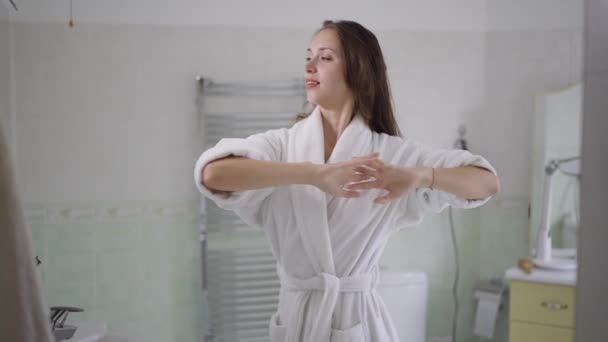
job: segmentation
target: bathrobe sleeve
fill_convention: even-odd
[[[407,223],[417,223],[421,221],[422,217],[425,212],[431,212],[438,213],[450,206],[457,208],[473,208],[478,207],[488,202],[491,196],[479,199],[469,199],[461,198],[451,193],[439,190],[433,190],[429,188],[417,189],[408,195],[401,203],[401,215],[399,225]],[[422,166],[438,168],[451,168],[470,165],[477,166],[486,169],[495,174],[497,173],[493,166],[484,158],[464,150],[456,150],[434,149],[419,143],[411,141],[407,141],[402,165],[407,166]]]
[[[202,172],[205,166],[211,162],[231,155],[244,157],[258,160],[283,161],[283,142],[286,137],[286,129],[278,129],[252,135],[245,139],[237,138],[226,138],[221,140],[213,147],[203,152],[195,164],[194,173],[195,184],[199,191],[206,197],[213,201],[221,208],[234,211],[248,223],[260,224],[252,221],[260,221],[254,219],[261,204],[273,191],[274,187],[243,191],[223,192],[213,192],[202,183]]]

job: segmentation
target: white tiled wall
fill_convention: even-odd
[[[104,322],[112,333],[132,337],[142,341],[196,341],[200,335],[201,317],[201,296],[200,251],[198,241],[198,226],[195,221],[196,215],[193,204],[140,202],[124,204],[117,208],[115,203],[88,207],[82,203],[47,206],[30,204],[26,210],[27,221],[32,230],[35,252],[43,262],[38,268],[42,276],[45,298],[49,306],[73,306],[83,308],[85,312],[72,314],[68,319],[69,325],[81,322]],[[129,209],[136,209],[142,214],[125,217],[111,214]],[[92,214],[85,218],[72,217],[69,213],[86,211]],[[167,215],[162,212],[175,213],[175,207],[183,207],[182,215]]]

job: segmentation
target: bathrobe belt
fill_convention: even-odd
[[[291,313],[286,322],[287,330],[286,342],[299,342],[300,337],[303,333],[304,309],[313,291],[323,291],[323,296],[316,315],[312,324],[310,341],[327,342],[330,340],[332,322],[332,318],[337,300],[340,292],[368,292],[377,287],[379,273],[376,266],[371,273],[361,274],[352,276],[339,278],[334,275],[327,273],[322,273],[316,276],[306,279],[301,279],[295,278],[289,275],[284,271],[280,272],[281,285],[285,290],[296,292],[295,307],[290,308]]]

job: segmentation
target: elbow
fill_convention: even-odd
[[[479,175],[479,189],[481,198],[485,198],[493,196],[499,193],[501,190],[500,180],[498,176],[488,169],[477,166],[477,168],[483,170],[483,173]]]
[[[231,154],[230,156],[214,160],[210,162],[205,166],[203,168],[201,178],[201,185],[205,187],[214,193],[227,193],[234,190],[230,189],[229,177],[226,176],[226,169],[223,162],[219,162],[224,160],[240,158],[241,157],[233,157]]]
[[[207,188],[213,193],[217,193],[222,192],[220,184],[221,184],[221,180],[219,178],[217,169],[213,163],[208,164],[203,168],[201,178],[201,185]]]
[[[201,181],[201,185],[206,186],[204,187],[210,188],[212,187],[215,180],[215,174],[212,169],[212,165],[211,164],[207,164],[202,170]]]
[[[489,187],[490,197],[499,193],[501,189],[500,181],[499,177],[493,174],[492,175],[492,180],[490,183]]]

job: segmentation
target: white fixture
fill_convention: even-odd
[[[573,157],[571,158],[549,160],[545,169],[545,176],[543,192],[541,221],[538,233],[536,253],[533,262],[537,267],[554,270],[574,270],[577,266],[576,260],[568,258],[553,258],[552,253],[552,245],[550,219],[552,177],[557,170],[561,171],[564,175],[580,177],[580,157]]]
[[[428,294],[428,282],[426,274],[421,272],[389,272],[381,271],[378,287],[378,292],[382,298],[391,316],[398,334],[400,341],[417,342],[426,342],[427,292]]]

